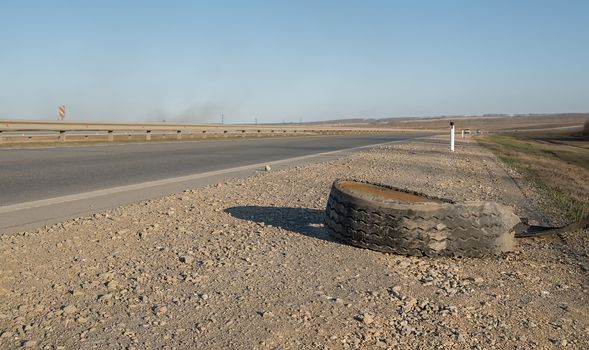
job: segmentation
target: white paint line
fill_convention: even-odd
[[[129,185],[115,187],[111,188],[52,198],[9,205],[0,207],[0,214],[3,214],[23,210],[42,207],[67,202],[86,199],[117,193],[130,191],[193,180],[219,175],[248,170],[261,169],[265,164],[274,165],[299,161],[311,158],[325,156],[379,146],[408,141],[415,138],[406,139],[357,147],[325,152],[273,161],[254,164],[200,173],[191,175],[152,181]]]
[[[275,135],[277,136],[259,137],[248,136],[244,137],[215,137],[175,140],[139,141],[126,142],[120,143],[104,141],[100,143],[84,143],[84,141],[80,141],[80,143],[74,143],[77,141],[72,141],[72,143],[60,143],[56,141],[49,145],[26,146],[26,142],[21,146],[1,147],[0,151],[25,150],[37,150],[54,149],[67,148],[90,147],[98,147],[121,146],[133,145],[160,144],[177,144],[182,143],[207,142],[243,141],[258,141],[263,140],[291,138],[293,137],[300,138],[340,137],[345,135],[302,135],[290,136]]]

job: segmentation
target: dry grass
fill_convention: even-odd
[[[529,180],[535,183],[545,197],[545,208],[546,212],[553,214],[566,221],[577,221],[589,215],[589,152],[589,141],[581,139],[570,140],[566,137],[550,135],[541,136],[537,134],[532,137],[489,135],[479,139],[480,143],[490,149],[501,159]],[[574,141],[573,145],[569,144]]]
[[[586,112],[576,114],[566,114],[523,116],[488,116],[484,117],[478,116],[465,116],[426,118],[417,118],[395,119],[389,120],[386,124],[392,127],[426,129],[447,129],[450,121],[454,121],[456,125],[457,130],[468,128],[472,130],[480,129],[485,132],[499,130],[516,130],[523,131],[531,129],[539,129],[556,128],[576,126],[580,129],[589,116]]]

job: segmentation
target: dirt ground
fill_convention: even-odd
[[[32,231],[0,237],[0,349],[22,348],[61,349],[342,349],[516,349],[589,348],[589,238],[587,230],[550,237],[519,240],[517,250],[502,256],[478,258],[442,258],[406,257],[360,249],[333,241],[323,231],[323,213],[331,183],[337,178],[353,178],[380,182],[457,200],[489,200],[511,205],[520,216],[531,218],[532,223],[549,223],[555,220],[537,209],[542,198],[515,171],[506,168],[488,151],[471,142],[459,142],[454,153],[449,152],[446,142],[433,138],[369,150],[334,161],[285,170],[262,172],[255,176],[122,207]]]

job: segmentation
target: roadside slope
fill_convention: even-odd
[[[520,241],[519,251],[500,257],[431,259],[391,255],[351,247],[329,240],[322,227],[323,211],[332,180],[342,177],[382,182],[456,200],[491,200],[514,206],[519,216],[541,215],[534,209],[539,197],[521,181],[516,183],[490,152],[472,143],[458,143],[456,153],[450,153],[444,140],[432,139],[374,149],[338,160],[267,173],[126,206],[29,232],[0,238],[0,347],[9,349],[23,346],[81,348],[151,348],[168,346],[182,348],[376,348],[521,348],[566,346],[588,348],[589,314],[587,282],[589,242],[577,231],[558,237]]]

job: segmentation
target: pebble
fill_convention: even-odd
[[[476,284],[482,284],[484,281],[485,280],[481,277],[476,277],[471,280]]]
[[[98,299],[102,301],[108,301],[112,299],[113,298],[113,294],[111,293],[105,293],[107,294],[102,294],[98,295]]]
[[[153,311],[154,311],[154,314],[158,316],[164,315],[168,310],[166,306],[156,306]]]
[[[77,311],[77,307],[74,305],[68,305],[63,307],[62,306],[62,310],[65,315],[70,315],[76,312]]]
[[[179,257],[180,262],[187,264],[192,264],[194,262],[194,258],[190,256],[183,255]]]
[[[401,288],[400,286],[395,286],[390,289],[389,290],[390,295],[396,298],[401,299],[402,299]]]
[[[114,280],[112,280],[105,283],[107,290],[111,291],[115,290],[119,287],[118,283]]]
[[[374,316],[371,314],[366,313],[362,313],[355,316],[353,317],[357,320],[364,323],[364,324],[369,325],[373,323],[374,321]]]
[[[25,348],[31,348],[36,347],[37,343],[37,341],[33,340],[27,340],[21,345]]]

